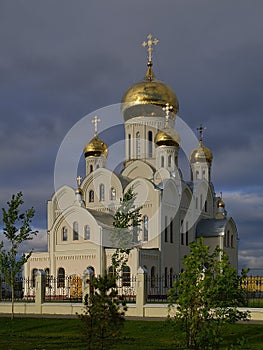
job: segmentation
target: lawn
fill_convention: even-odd
[[[83,349],[85,348],[81,340],[80,334],[81,324],[78,319],[65,319],[23,318],[16,318],[13,322],[8,318],[0,318],[0,349],[13,350],[20,349],[29,349],[27,350],[38,349],[44,350],[51,349],[53,350],[58,349]],[[143,349],[178,349],[176,339],[180,338],[180,333],[172,330],[165,321],[126,321],[121,343],[115,349],[123,350],[130,349],[134,349],[138,350]],[[246,338],[246,344],[238,349],[245,349],[258,350],[263,349],[263,324],[251,324],[238,324],[230,326],[227,331],[222,349],[228,349],[230,345],[243,337]]]

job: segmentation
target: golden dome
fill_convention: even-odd
[[[84,153],[85,157],[89,157],[91,156],[98,157],[102,156],[107,157],[108,153],[108,149],[106,144],[102,141],[99,138],[97,134],[95,134],[93,138],[90,142],[88,142],[84,149]]]
[[[78,194],[80,194],[82,196],[83,195],[83,191],[79,186],[75,191],[76,196]]]
[[[225,204],[223,200],[222,199],[221,197],[217,202],[217,207],[220,208],[225,208]]]
[[[168,102],[172,107],[172,113],[177,114],[179,107],[178,99],[172,89],[166,84],[156,79],[152,69],[152,62],[148,62],[148,69],[146,74],[144,80],[131,86],[124,95],[122,99],[122,106],[121,108],[124,119],[127,120],[133,117],[141,115],[139,111],[146,111],[147,113],[147,108],[138,108],[139,106],[142,107],[146,105],[153,105],[161,108],[165,107]],[[133,113],[129,111],[131,107],[134,109]]]
[[[163,129],[158,131],[155,137],[154,141],[156,145],[160,146],[164,145],[165,146],[172,146],[179,147],[180,142],[180,138],[178,134],[174,129],[167,127],[166,127]]]
[[[203,145],[202,141],[200,141],[198,147],[194,149],[192,153],[191,154],[190,159],[191,163],[202,162],[206,162],[210,164],[212,163],[213,156],[211,151],[206,147]]]

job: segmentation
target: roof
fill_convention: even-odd
[[[108,226],[113,227],[113,214],[108,213],[100,211],[90,209],[86,209],[92,214],[90,215],[93,215],[97,222],[102,223],[100,224]]]
[[[198,222],[196,229],[196,237],[214,237],[223,236],[225,232],[225,228],[229,220],[227,219],[203,219]]]

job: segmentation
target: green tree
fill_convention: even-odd
[[[141,215],[140,211],[142,207],[136,207],[135,203],[136,195],[131,186],[124,195],[119,207],[116,212],[114,216],[113,222],[114,230],[111,239],[113,243],[116,248],[116,250],[112,257],[112,264],[114,268],[116,273],[116,277],[119,278],[123,267],[126,265],[129,256],[130,250],[134,247],[138,246],[139,242],[138,237],[140,231]]]
[[[124,315],[127,308],[125,301],[117,297],[116,278],[107,274],[106,275],[93,278],[91,284],[93,292],[85,302],[85,313],[79,316],[83,324],[83,334],[88,350],[103,349],[108,349],[119,341],[121,332],[124,325]]]
[[[170,320],[174,321],[176,325],[183,329],[184,333],[184,346],[190,349],[218,349],[222,339],[222,335],[226,326],[239,320],[247,320],[250,312],[238,310],[238,306],[246,306],[246,294],[241,285],[244,274],[239,276],[236,269],[232,268],[226,254],[217,247],[213,252],[201,239],[190,245],[191,250],[189,255],[183,259],[184,267],[185,268],[169,292],[170,307],[177,303],[177,310],[173,316],[170,316]]]
[[[33,240],[33,236],[37,234],[37,231],[32,231],[31,226],[32,219],[35,212],[33,208],[27,210],[23,213],[20,212],[20,207],[24,204],[22,191],[16,195],[12,195],[11,201],[7,202],[8,209],[2,208],[3,218],[3,225],[4,223],[3,232],[4,238],[0,243],[0,271],[5,280],[6,284],[11,287],[12,303],[11,318],[14,319],[14,308],[15,286],[16,277],[21,271],[22,267],[32,254],[32,251],[26,254],[20,255],[19,249],[24,241]]]

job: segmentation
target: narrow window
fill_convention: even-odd
[[[66,227],[63,227],[62,230],[62,241],[67,241],[68,237],[68,231]]]
[[[204,206],[204,210],[206,213],[208,208],[207,204],[207,201],[206,199]]]
[[[173,220],[171,217],[170,222],[170,243],[173,243]]]
[[[228,229],[227,234],[227,247],[229,247],[230,246],[229,242],[230,236],[230,232]]]
[[[234,246],[234,238],[232,234],[231,236],[231,248],[235,247]]]
[[[169,287],[171,288],[173,285],[173,268],[170,268],[169,281]]]
[[[110,196],[111,200],[116,200],[116,189],[113,187],[111,187]]]
[[[109,276],[113,278],[115,274],[115,270],[113,266],[110,266],[108,270]]]
[[[168,287],[168,269],[169,268],[165,267],[165,274],[164,278],[165,276],[164,287]]]
[[[144,216],[143,219],[143,241],[148,241],[148,216]]]
[[[75,222],[73,224],[73,240],[78,240],[79,239],[78,234],[78,224],[79,223]]]
[[[168,167],[171,167],[171,161],[172,157],[170,154],[168,157]]]
[[[148,134],[148,156],[151,157],[152,157],[153,144],[152,140],[153,142],[153,135],[152,131],[149,131]]]
[[[131,159],[131,134],[128,134],[128,159]]]
[[[93,171],[93,165],[90,165],[90,173],[94,172]]]
[[[188,226],[188,222],[186,222],[186,227],[185,242],[186,246],[188,246],[189,240]]]
[[[196,197],[195,200],[195,206],[197,210],[198,208],[198,197]]]
[[[136,134],[136,158],[140,158],[141,154],[140,156],[140,134],[138,131]]]
[[[184,245],[184,239],[183,224],[183,220],[181,220],[181,245]]]
[[[91,190],[89,192],[89,202],[94,202],[94,192],[95,191]]]
[[[165,216],[165,237],[164,238],[165,242],[168,242],[168,235],[167,220],[167,216]]]
[[[152,266],[151,271],[151,288],[154,288],[156,283],[155,282],[155,268],[156,267]]]
[[[90,226],[89,225],[85,225],[84,230],[84,240],[90,240]]]
[[[105,189],[104,184],[100,184],[99,189],[99,199],[100,201],[104,201],[105,199]]]
[[[130,267],[126,265],[127,266],[123,266],[122,273],[122,285],[125,286],[130,286]]]
[[[43,271],[45,272],[46,286],[47,288],[49,286],[50,278],[50,270],[51,269],[47,268]]]
[[[200,210],[204,209],[203,208],[203,197],[201,193],[200,198]]]
[[[59,268],[58,270],[57,283],[57,287],[60,288],[64,288],[65,286],[65,272],[64,268]]]
[[[161,167],[164,167],[164,156],[161,156]]]
[[[196,171],[196,179],[200,178],[199,177],[199,171]]]
[[[39,269],[34,268],[32,271],[31,277],[32,281],[32,287],[35,287],[36,274],[38,270]]]

